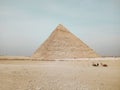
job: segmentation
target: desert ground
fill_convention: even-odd
[[[23,60],[0,60],[0,90],[120,90],[120,59],[118,60],[110,60],[104,59],[106,60],[75,60],[61,61],[57,60],[53,61],[41,61]],[[101,63],[109,65],[107,67],[103,67],[102,65],[97,66],[92,66],[93,63]]]

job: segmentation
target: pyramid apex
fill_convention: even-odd
[[[65,27],[61,24],[58,24],[57,28],[58,27]]]
[[[69,32],[67,29],[68,28],[66,28],[61,24],[59,24],[56,28],[56,30],[64,31]]]
[[[60,26],[64,26],[61,24],[57,25]]]

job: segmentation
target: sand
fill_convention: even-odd
[[[89,60],[71,61],[24,61],[10,60],[12,61],[6,60],[0,60],[0,90],[120,90],[120,60]],[[104,63],[108,65],[108,67],[104,67],[100,66],[96,67],[92,66],[93,61],[94,62],[100,62]]]

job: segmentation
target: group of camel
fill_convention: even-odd
[[[94,63],[91,65],[97,67],[101,65],[101,66],[106,67],[109,65],[101,63],[100,64],[98,63]]]

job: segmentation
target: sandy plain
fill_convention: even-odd
[[[43,61],[21,60],[0,60],[0,90],[120,90],[120,60],[80,60],[72,61],[74,60],[64,61]],[[104,67],[100,65],[101,66],[96,67],[92,66],[92,63],[97,63],[103,63],[108,65],[108,67]]]

